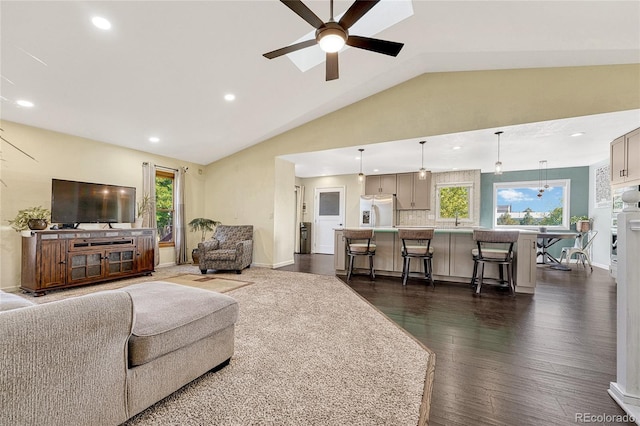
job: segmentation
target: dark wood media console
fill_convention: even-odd
[[[22,243],[21,289],[39,296],[50,290],[89,284],[126,277],[149,274],[154,271],[156,229],[142,228],[143,229],[71,230],[57,230],[33,231],[29,237],[23,236]]]

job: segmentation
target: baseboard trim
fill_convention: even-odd
[[[632,396],[626,395],[625,394],[616,382],[610,382],[610,387],[608,391],[609,394],[616,402],[631,418],[627,420],[631,422],[634,422],[638,425],[640,425],[640,398]]]
[[[20,291],[20,287],[18,286],[11,286],[13,287],[8,287],[0,288],[0,290],[1,290],[8,293],[16,293]]]

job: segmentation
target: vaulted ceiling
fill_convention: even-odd
[[[372,12],[406,2],[414,14],[373,36],[406,44],[396,58],[352,48],[340,51],[340,78],[326,83],[324,63],[303,72],[286,56],[269,61],[261,54],[292,43],[307,34],[312,28],[279,1],[55,1],[51,2],[5,1],[0,4],[1,34],[1,115],[4,119],[206,165],[318,117],[426,72],[639,63],[640,59],[640,1],[432,1],[383,0],[362,21],[381,18]],[[613,136],[640,121],[638,113],[600,117],[598,122],[583,121],[584,129],[600,127],[611,118]],[[304,2],[324,21],[329,18],[329,0]],[[108,19],[113,26],[107,31],[94,27],[90,20],[96,15]],[[407,145],[414,160],[418,150],[417,141],[388,141]],[[344,12],[353,2],[335,1],[335,15]],[[493,156],[496,140],[484,137],[488,153]],[[542,128],[549,133],[574,127],[547,125]],[[34,107],[18,106],[17,100],[33,101]],[[511,130],[528,138],[525,127]],[[234,93],[235,101],[225,101],[224,94]],[[305,173],[316,175],[324,173],[316,169]],[[599,133],[600,151],[602,138],[612,136]],[[150,136],[159,138],[158,142],[149,142]]]

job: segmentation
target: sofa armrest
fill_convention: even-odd
[[[17,309],[0,313],[0,357],[4,365],[0,373],[0,424],[120,424],[128,418],[126,399],[127,343],[131,332],[133,320],[133,308],[131,298],[128,293],[120,291],[107,291],[69,299]]]

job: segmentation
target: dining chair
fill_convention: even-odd
[[[490,283],[508,287],[515,296],[515,283],[513,266],[514,260],[514,244],[518,241],[519,231],[483,230],[475,229],[473,232],[473,239],[476,243],[477,247],[473,249],[471,253],[474,262],[473,277],[472,275],[471,285],[476,287],[475,294],[480,294],[483,283],[488,279]],[[484,277],[485,264],[496,264],[498,267],[499,277]],[[507,277],[505,280],[504,276],[505,269]]]
[[[559,260],[561,264],[564,258],[568,266],[571,258],[575,255],[576,256],[576,263],[581,262],[586,269],[585,261],[589,266],[592,272],[593,269],[590,258],[590,248],[596,235],[598,234],[598,231],[589,231],[587,232],[576,236],[575,242],[573,247],[564,247],[562,250],[561,256]]]
[[[372,280],[375,280],[375,274],[373,258],[375,256],[376,244],[372,241],[374,233],[373,229],[345,229],[343,232],[346,244],[346,250],[349,257],[349,263],[347,277],[347,281],[349,281],[353,272],[354,260],[356,256],[367,256],[369,259],[369,274]]]
[[[432,261],[434,249],[431,245],[431,241],[434,235],[434,228],[426,228],[424,229],[398,229],[398,238],[402,241],[401,254],[403,258],[403,264],[402,279],[403,285],[406,285],[410,272],[410,263],[412,258],[423,260],[424,268],[424,278],[429,280],[430,284],[435,288],[432,272]]]

